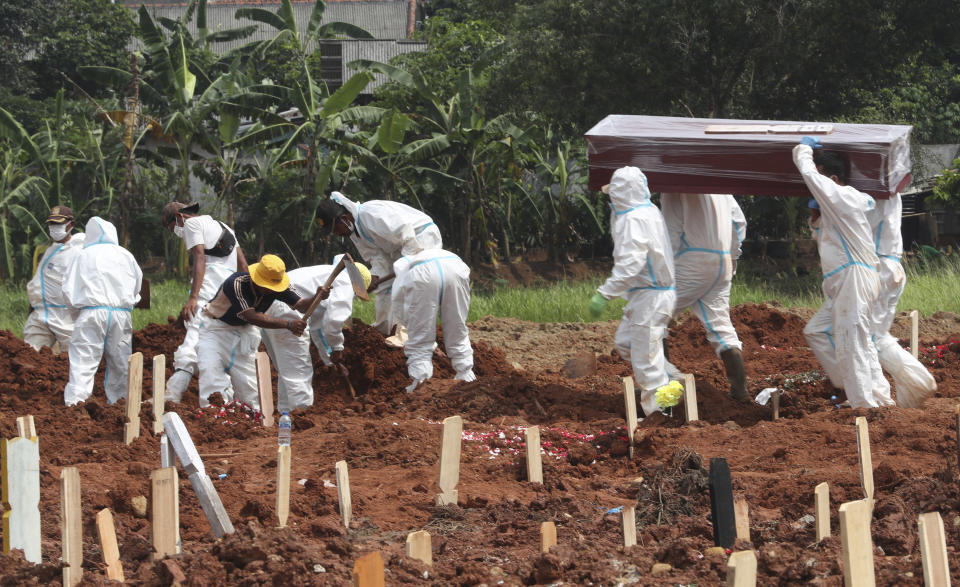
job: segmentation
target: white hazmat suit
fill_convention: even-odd
[[[116,228],[110,222],[95,216],[86,223],[86,238],[83,248],[69,268],[64,278],[62,290],[67,305],[79,312],[69,346],[70,377],[64,392],[65,404],[71,405],[84,401],[93,393],[94,377],[101,359],[105,358],[104,386],[108,402],[112,404],[126,396],[128,363],[132,347],[132,325],[131,314],[133,307],[140,299],[142,272],[132,254],[118,244]]]
[[[280,412],[311,406],[314,400],[312,383],[313,367],[309,347],[312,340],[324,365],[331,365],[330,354],[344,349],[343,325],[352,315],[354,292],[347,271],[342,271],[332,283],[329,297],[318,305],[308,322],[309,337],[295,335],[287,330],[262,328],[262,339],[278,373],[278,398],[277,407]],[[322,265],[300,268],[288,272],[291,286],[301,297],[312,297],[320,286],[324,284],[339,260],[335,259],[334,265]],[[288,320],[302,319],[303,315],[283,302],[275,301],[266,312],[268,316]]]
[[[615,345],[622,356],[630,358],[636,382],[641,394],[641,407],[647,416],[658,410],[655,396],[657,388],[669,383],[662,344],[669,321],[674,313],[676,297],[673,256],[665,222],[659,209],[651,202],[646,177],[638,168],[627,166],[613,172],[609,190],[611,209],[610,224],[614,245],[614,264],[611,276],[596,290],[607,300],[619,297],[628,300],[615,336]]]
[[[879,261],[880,296],[873,310],[872,332],[881,366],[893,378],[897,393],[898,403],[905,407],[919,407],[923,400],[933,394],[937,388],[936,381],[926,368],[904,348],[898,342],[889,332],[895,318],[897,305],[905,287],[906,277],[901,261],[903,250],[901,227],[902,201],[899,193],[886,200],[877,200],[875,209],[867,214],[874,234],[874,240]],[[883,404],[890,405],[891,401],[887,396]]]
[[[473,369],[473,352],[466,323],[470,300],[470,269],[457,255],[443,249],[431,248],[410,256],[403,256],[392,265],[396,278],[393,286],[392,301],[399,321],[406,326],[409,337],[404,347],[409,375],[413,381],[406,391],[411,391],[433,375],[432,355],[436,346],[436,321],[438,308],[443,328],[444,347],[459,380],[472,381],[476,379]]]
[[[889,385],[883,376],[874,343],[871,338],[873,309],[879,294],[878,260],[867,215],[875,206],[875,199],[850,186],[842,186],[818,172],[810,145],[800,144],[793,148],[793,159],[811,193],[819,205],[820,213],[817,240],[823,275],[824,304],[805,326],[804,334],[811,348],[834,385],[844,388],[851,408],[878,407],[886,404],[885,398],[889,398]]]
[[[355,203],[339,192],[332,192],[330,198],[344,207],[353,216],[356,230],[350,237],[364,261],[368,264],[372,275],[383,278],[393,272],[393,264],[402,256],[413,256],[426,249],[441,249],[443,245],[440,231],[431,217],[419,210],[398,202],[374,200],[363,203]],[[373,327],[388,335],[399,320],[391,313],[391,292],[394,281],[389,279],[379,283],[376,290],[375,309],[376,313]]]
[[[27,285],[28,300],[33,311],[29,315],[24,326],[24,341],[38,351],[42,346],[51,346],[58,341],[61,352],[68,351],[69,341],[73,331],[76,317],[76,311],[67,307],[62,291],[62,285],[66,271],[83,248],[85,233],[74,233],[65,243],[53,242],[43,254],[37,267],[37,271]]]
[[[175,371],[167,381],[165,395],[167,401],[179,402],[193,377],[197,372],[197,354],[202,310],[206,303],[213,298],[223,281],[237,270],[237,245],[228,254],[220,257],[210,254],[205,254],[205,269],[198,297],[197,311],[193,318],[184,324],[186,332],[183,341],[174,353],[173,366]],[[229,231],[232,236],[234,231],[207,215],[185,218],[182,235],[188,252],[198,245],[203,245],[205,249],[211,249],[216,245],[224,231]]]

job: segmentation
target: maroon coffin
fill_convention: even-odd
[[[792,160],[792,149],[804,135],[816,136],[826,149],[846,154],[850,163],[849,184],[877,198],[884,199],[907,186],[910,180],[910,125],[889,125],[729,120],[623,115],[609,115],[586,133],[589,157],[589,188],[595,190],[608,183],[614,170],[624,166],[636,166],[646,174],[651,192],[722,193],[749,195],[809,196],[808,191]]]

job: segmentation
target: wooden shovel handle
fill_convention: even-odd
[[[313,301],[304,314],[303,320],[308,320],[319,304],[321,300],[317,296],[322,289],[330,287],[340,272],[342,272],[348,259],[352,262],[352,257],[348,254],[344,254],[323,285],[319,287],[315,293]]]

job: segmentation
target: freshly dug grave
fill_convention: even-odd
[[[573,380],[563,376],[563,359],[601,342],[582,333],[615,325],[537,325],[511,321],[532,345],[525,355],[497,342],[495,329],[475,328],[477,382],[454,382],[448,360],[435,358],[435,378],[408,395],[403,352],[386,346],[381,335],[356,321],[348,326],[346,360],[358,398],[351,399],[342,380],[320,366],[314,376],[315,406],[294,413],[291,515],[287,529],[275,528],[276,434],[241,414],[198,409],[194,384],[182,405],[167,404],[186,422],[237,532],[217,542],[183,473],[180,482],[180,517],[183,554],[163,561],[150,560],[150,524],[134,507],[135,498],[149,495],[149,471],[159,466],[159,441],[150,432],[149,405],[143,408],[141,437],[126,447],[122,442],[124,405],[106,406],[99,379],[92,400],[66,409],[61,403],[68,372],[67,357],[35,352],[9,333],[0,333],[0,435],[14,437],[16,416],[33,414],[40,438],[43,565],[32,566],[16,551],[0,558],[0,584],[48,583],[60,580],[60,468],[78,466],[82,485],[85,582],[106,583],[93,517],[102,507],[113,509],[126,579],[134,584],[167,585],[182,571],[192,584],[348,585],[354,561],[368,551],[382,552],[389,584],[722,584],[726,575],[724,558],[703,556],[713,544],[707,478],[710,457],[726,457],[736,491],[750,505],[752,545],[758,553],[760,584],[842,584],[837,508],[843,502],[861,498],[854,421],[860,414],[869,420],[877,492],[873,528],[878,585],[921,585],[922,573],[916,529],[917,514],[938,510],[944,518],[953,580],[960,580],[960,566],[954,546],[960,538],[960,494],[952,413],[960,395],[960,344],[948,344],[960,336],[924,333],[923,360],[935,375],[940,391],[921,409],[835,410],[837,392],[826,383],[802,337],[803,320],[797,314],[764,304],[735,307],[733,320],[742,338],[751,392],[776,385],[784,389],[779,420],[772,422],[770,408],[729,401],[722,367],[695,320],[684,320],[671,330],[671,358],[682,370],[696,374],[701,421],[687,425],[676,419],[647,419],[635,457],[628,458],[620,377],[630,374],[630,366],[600,346],[597,373]],[[458,413],[465,419],[458,506],[435,507],[442,418]],[[184,331],[173,322],[138,331],[133,347],[144,353],[146,365],[157,352],[171,357]],[[813,512],[813,487],[824,480],[830,483],[833,537],[817,545],[807,515]],[[541,426],[545,484],[535,486],[525,482],[523,427]],[[334,463],[345,459],[350,467],[354,522],[348,532],[338,514]],[[406,533],[422,529],[433,535],[433,567],[404,557]],[[617,506],[636,505],[639,545],[624,551]],[[544,520],[557,523],[558,545],[548,554],[539,554],[539,526]],[[668,573],[651,577],[650,568],[659,561],[673,565]],[[144,373],[146,395],[151,388],[149,366]]]

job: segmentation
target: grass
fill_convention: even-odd
[[[489,292],[473,291],[468,321],[485,316],[512,317],[531,322],[576,322],[619,319],[624,300],[612,300],[599,318],[593,319],[587,315],[587,304],[602,280],[597,279],[580,282],[560,282],[544,287],[533,288],[501,287]],[[756,303],[774,300],[787,307],[818,307],[822,301],[819,273],[812,273],[798,278],[768,271],[743,263],[732,285],[731,304]],[[917,309],[925,317],[940,311],[960,313],[960,259],[949,258],[936,262],[907,264],[908,284],[897,308],[902,311]],[[151,309],[133,311],[133,326],[137,330],[151,323],[166,323],[168,316],[177,316],[188,294],[188,286],[181,280],[152,280]],[[29,308],[24,285],[1,284],[0,289],[0,328],[21,336]],[[354,303],[354,316],[368,323],[374,320],[374,301]]]

